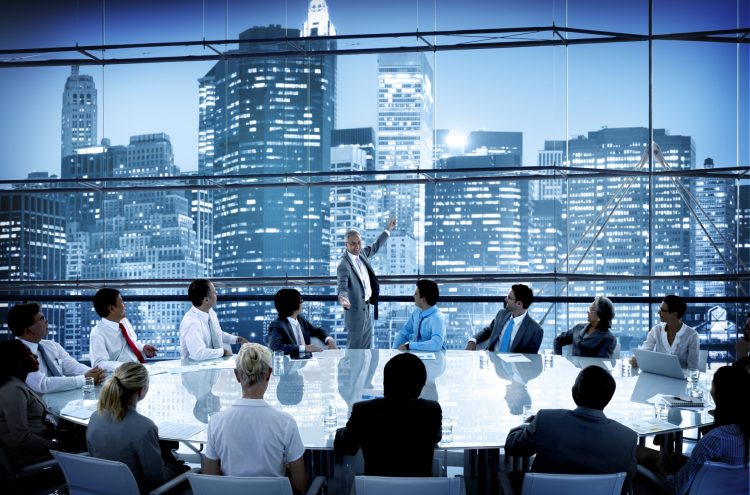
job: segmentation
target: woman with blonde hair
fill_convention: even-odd
[[[100,394],[97,412],[92,415],[86,433],[86,438],[89,451],[92,457],[123,462],[129,467],[137,482],[142,493],[146,493],[155,487],[161,485],[187,468],[181,465],[167,467],[162,457],[157,426],[148,418],[139,414],[136,409],[137,403],[145,397],[149,388],[148,371],[141,363],[129,362],[119,366],[104,386]]]
[[[263,400],[272,372],[272,356],[269,348],[257,343],[243,344],[236,358],[235,376],[242,388],[242,398],[237,400],[232,406],[211,416],[208,428],[208,437],[203,466],[203,474],[238,476],[284,476],[287,472],[295,492],[304,493],[307,487],[307,476],[303,460],[304,448],[296,422],[291,416],[272,407]]]

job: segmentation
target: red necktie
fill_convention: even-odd
[[[126,342],[141,364],[146,361],[141,353],[135,345],[129,336],[126,329],[122,323],[119,323],[119,327],[124,338],[125,338]]]

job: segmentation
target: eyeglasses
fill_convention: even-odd
[[[658,311],[661,312],[669,312],[668,308],[659,307]]]

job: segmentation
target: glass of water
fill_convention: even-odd
[[[95,383],[93,377],[85,377],[83,387],[82,387],[84,399],[95,399]]]
[[[441,443],[448,443],[452,442],[452,438],[454,426],[454,420],[449,417],[442,417],[442,436]]]
[[[284,351],[273,351],[273,375],[279,376],[284,374]]]

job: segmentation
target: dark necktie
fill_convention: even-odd
[[[38,346],[38,352],[43,361],[44,361],[48,376],[61,376],[60,372],[54,364],[54,360],[52,359],[44,348],[40,343]]]
[[[418,325],[418,329],[416,342],[421,342],[421,327],[423,320],[424,322],[425,316],[421,317]]]
[[[144,363],[145,361],[142,354],[135,345],[129,336],[126,329],[122,323],[119,323],[119,327],[124,338],[125,338],[126,342],[131,350],[133,352],[140,363]]]

